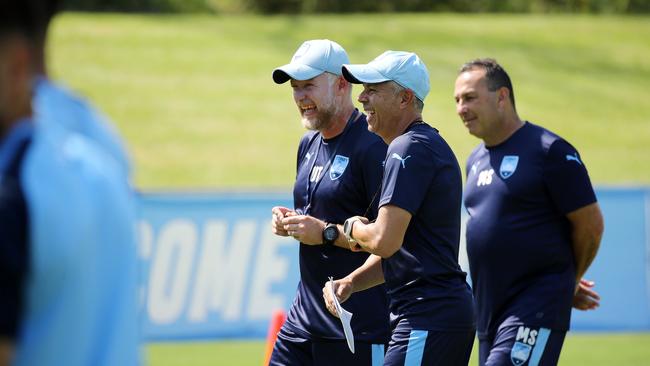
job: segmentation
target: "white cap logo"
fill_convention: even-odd
[[[292,62],[294,62],[298,60],[307,53],[310,47],[310,43],[306,42],[301,45],[301,46],[296,52],[293,57],[291,61]]]

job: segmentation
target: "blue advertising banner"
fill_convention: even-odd
[[[605,220],[605,231],[598,254],[584,278],[596,280],[596,289],[602,296],[601,306],[595,311],[582,312],[573,310],[572,329],[578,330],[639,331],[650,331],[650,189],[597,189],[597,195]]]
[[[298,244],[294,239],[274,236],[270,230],[271,208],[276,205],[292,207],[291,197],[287,194],[256,193],[192,194],[145,194],[140,195],[140,221],[141,295],[145,337],[150,340],[214,338],[265,338],[271,315],[278,309],[288,309],[293,299],[299,278]],[[596,281],[596,289],[602,295],[601,307],[595,311],[583,312],[573,311],[572,330],[650,330],[650,189],[617,189],[601,188],[596,191],[606,220],[606,229],[599,254],[585,277]],[[462,237],[460,264],[467,271],[467,261]]]
[[[144,333],[147,339],[213,338],[217,337],[256,338],[265,337],[269,319],[274,310],[289,308],[299,279],[298,258],[298,246],[295,240],[272,235],[270,228],[271,208],[276,205],[291,206],[289,196],[248,194],[201,195],[171,194],[159,195],[145,194],[141,198],[141,220],[139,228],[141,238],[140,255],[142,259],[142,298],[145,315]]]

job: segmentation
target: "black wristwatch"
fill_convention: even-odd
[[[322,232],[323,245],[324,244],[329,245],[334,245],[334,244],[337,239],[339,235],[339,231],[337,226],[336,224],[328,223],[324,228]]]

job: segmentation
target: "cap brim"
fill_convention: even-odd
[[[274,82],[278,84],[282,84],[286,82],[291,79],[300,80],[308,80],[313,78],[319,75],[325,71],[323,71],[306,65],[296,64],[291,64],[291,63],[275,69],[272,75]]]
[[[379,83],[387,81],[392,79],[387,78],[380,73],[376,70],[370,67],[366,64],[356,64],[354,65],[351,64],[347,65],[343,65],[342,69],[342,73],[344,77],[348,82],[357,84],[368,83]]]

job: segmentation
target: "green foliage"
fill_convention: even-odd
[[[439,12],[443,11],[462,12],[541,12],[600,13],[622,13],[649,12],[650,0],[404,0],[400,1],[384,0],[263,0],[248,0],[251,8],[263,13],[337,13],[360,12],[415,12],[430,11]]]
[[[403,0],[399,1],[387,0],[238,0],[63,0],[64,8],[70,10],[99,11],[156,12],[222,12],[226,13],[254,11],[265,14],[338,13],[361,12],[463,12],[467,13],[488,12],[501,12],[552,13],[559,12],[582,13],[650,13],[650,0]]]
[[[68,10],[99,11],[115,11],[138,12],[164,12],[168,13],[177,12],[207,12],[213,9],[204,0],[62,0],[63,9]]]
[[[628,4],[627,11],[630,13],[650,13],[650,1],[648,0],[628,0]]]

